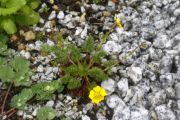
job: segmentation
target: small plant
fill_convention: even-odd
[[[39,5],[40,1],[38,0],[0,0],[0,31],[6,31],[6,33],[11,34],[15,33],[17,31],[16,24],[23,25],[32,25],[38,23],[40,18],[38,13],[34,11]]]
[[[19,56],[14,56],[11,51],[11,50],[8,49],[7,44],[7,37],[3,35],[0,35],[0,71],[0,80],[5,83],[9,86],[2,102],[1,107],[1,111],[0,116],[2,115],[13,114],[10,112],[13,112],[13,109],[10,110],[6,112],[5,113],[4,109],[6,105],[6,101],[8,97],[8,93],[9,95],[11,93],[10,90],[13,86],[16,87],[30,86],[31,85],[31,81],[30,81],[29,77],[31,74],[29,66],[30,66],[30,62]],[[20,101],[23,101],[29,98],[29,93],[27,97],[27,92],[31,92],[29,91],[23,91],[22,98],[24,98],[24,99]],[[14,94],[15,93],[14,91],[12,92]],[[22,103],[23,105],[23,102]]]
[[[25,86],[29,86],[31,83],[29,79],[30,71],[29,65],[30,65],[29,61],[28,61],[23,58],[19,56],[17,56],[13,57],[8,49],[6,44],[6,40],[7,40],[5,36],[0,35],[0,53],[0,77],[1,81],[6,82],[13,82],[15,86],[21,86],[21,85]]]
[[[49,46],[45,45],[42,48],[43,54],[53,53],[56,55],[56,59],[53,62],[54,65],[58,65],[61,71],[60,74],[60,79],[64,86],[69,91],[77,95],[83,96],[85,94],[84,93],[88,92],[88,88],[92,86],[93,85],[99,84],[101,81],[106,80],[111,72],[112,67],[118,63],[117,60],[111,60],[104,62],[101,61],[102,58],[107,56],[106,52],[105,52],[101,49],[102,47],[102,43],[101,43],[97,46],[95,46],[94,40],[91,36],[86,39],[86,40],[80,48],[77,48],[75,45],[71,44],[64,40],[60,34],[57,34],[53,36],[57,40],[57,45],[53,46]]]

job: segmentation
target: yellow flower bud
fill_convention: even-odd
[[[120,29],[124,29],[123,28],[120,18],[116,17],[115,18],[115,23]]]

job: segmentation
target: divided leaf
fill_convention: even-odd
[[[94,49],[95,48],[94,44],[94,40],[92,36],[89,36],[89,38],[88,36],[82,46],[82,51],[84,52],[91,53]]]
[[[57,111],[50,107],[46,106],[44,107],[43,107],[37,110],[37,116],[38,120],[51,120],[55,117],[57,116]]]
[[[70,53],[69,54],[70,57],[73,61],[78,62],[80,61],[82,56],[81,57],[81,53],[80,50],[76,47],[74,46],[76,45],[69,45],[67,49],[67,51],[68,49]]]
[[[106,52],[105,52],[102,50],[98,51],[92,56],[92,61],[95,63],[100,63],[102,58],[106,56]]]
[[[88,71],[88,75],[93,78],[91,79],[94,80],[95,78],[95,81],[99,82],[107,79],[108,77],[102,70],[102,69],[95,67],[94,67]]]
[[[24,89],[21,91],[22,92],[17,95],[13,96],[12,100],[11,98],[11,104],[10,102],[11,107],[13,107],[23,110],[25,110],[27,106],[27,101],[31,99],[34,95],[31,89]]]
[[[61,92],[64,88],[64,87],[61,81],[57,80],[50,82],[39,83],[35,85],[34,84],[31,88],[33,92],[36,96],[36,99],[41,100],[47,100],[51,98],[52,98],[53,93],[56,91],[57,91]]]

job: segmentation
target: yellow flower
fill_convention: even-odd
[[[123,28],[120,18],[116,17],[113,19],[115,19],[115,23],[119,28],[123,29]]]
[[[89,98],[91,99],[92,103],[96,103],[97,104],[103,100],[104,100],[104,98],[107,94],[105,90],[106,89],[101,88],[103,87],[97,86],[95,87],[90,91]]]

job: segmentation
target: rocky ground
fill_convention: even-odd
[[[98,5],[92,3],[88,3],[84,0],[52,0],[48,1],[46,0],[39,9],[39,13],[43,14],[40,22],[37,26],[33,26],[31,32],[21,31],[21,34],[24,35],[27,42],[18,45],[18,53],[32,61],[34,68],[35,74],[31,77],[33,82],[49,81],[57,78],[58,68],[51,66],[50,62],[54,57],[53,55],[41,56],[41,45],[45,44],[52,45],[56,44],[47,36],[56,31],[61,31],[66,38],[78,46],[82,44],[87,36],[87,35],[91,34],[97,38],[101,34],[111,29],[114,23],[114,16],[120,17],[124,30],[119,29],[118,27],[113,30],[103,48],[111,55],[115,53],[122,62],[122,64],[113,68],[114,75],[107,80],[102,82],[101,86],[107,90],[108,94],[105,101],[97,105],[93,105],[89,100],[73,97],[69,95],[61,94],[58,95],[51,100],[44,103],[35,104],[37,103],[29,104],[27,112],[18,111],[16,116],[20,116],[23,120],[28,119],[36,119],[36,113],[37,109],[44,105],[54,107],[58,112],[58,117],[54,120],[76,120],[80,119],[85,120],[180,120],[180,0],[120,0],[115,3],[110,0]],[[135,49],[136,51],[126,60],[121,59],[128,53]],[[35,32],[40,34],[36,36],[36,40],[32,40]],[[145,46],[140,46],[141,43],[145,43]],[[0,84],[1,88],[3,88],[2,82]],[[30,33],[30,39],[28,36]]]

